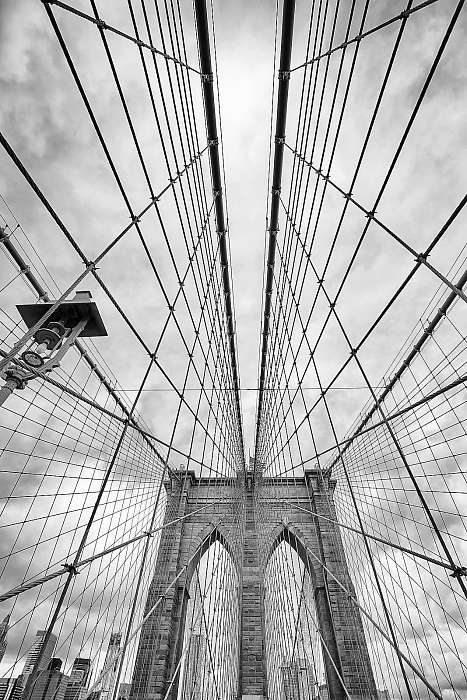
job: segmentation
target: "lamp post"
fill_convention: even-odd
[[[6,381],[0,389],[0,404],[1,406],[13,391],[24,389],[29,380],[45,374],[60,366],[60,361],[75,342],[78,337],[88,337],[107,336],[107,332],[95,303],[89,291],[79,291],[72,300],[60,303],[42,325],[38,326],[33,334],[28,338],[25,348],[19,357],[13,357],[3,366],[0,376]],[[39,324],[41,319],[56,303],[52,301],[47,303],[21,304],[16,307],[28,329],[31,329]]]

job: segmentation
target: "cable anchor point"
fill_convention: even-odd
[[[79,574],[79,572],[76,565],[68,563],[62,564],[62,566],[69,574],[75,576]]]

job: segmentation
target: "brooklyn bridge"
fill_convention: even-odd
[[[0,9],[0,258],[0,700],[467,700],[467,257],[466,230],[467,18],[463,0],[240,0],[115,0],[5,0]]]

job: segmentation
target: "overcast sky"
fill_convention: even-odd
[[[93,258],[127,224],[129,219],[41,1],[35,0],[3,0],[0,5],[0,128],[89,258]],[[246,451],[253,449],[256,397],[257,373],[260,332],[275,29],[275,3],[271,2],[214,2],[219,87],[229,228]],[[465,193],[465,151],[467,124],[465,117],[466,42],[467,18],[463,11],[377,211],[379,218],[419,252],[430,243]],[[455,0],[440,0],[409,18],[363,165],[353,191],[355,198],[370,210],[453,12]],[[136,212],[148,203],[147,191],[98,31],[93,24],[56,7],[53,9]],[[372,223],[339,301],[338,312],[353,344],[357,343],[414,264],[413,256]],[[362,41],[330,176],[344,191],[348,188],[399,26],[398,22]],[[63,289],[82,272],[83,264],[5,153],[0,152],[0,190],[58,285]],[[133,230],[100,265],[100,275],[151,346],[168,312]],[[373,385],[378,384],[414,326],[419,333],[427,304],[440,285],[437,276],[422,268],[361,351],[361,360]],[[137,47],[124,39],[107,34],[156,193],[167,185],[167,174],[155,130]],[[89,278],[81,288],[91,289],[110,333],[97,346],[123,388],[134,389],[141,380],[147,359],[98,285]],[[329,403],[339,439],[343,436],[370,395],[353,362],[332,391]],[[366,220],[351,204],[325,281],[330,295],[334,295]],[[150,429],[168,441],[177,404],[174,392],[147,392],[138,407]],[[460,215],[429,259],[443,273],[456,280],[465,243],[465,215]],[[315,357],[322,384],[329,381],[350,352],[335,321],[330,322]],[[343,197],[328,188],[314,246],[314,265],[321,271],[343,206]],[[155,216],[150,211],[141,225],[172,295],[177,291]],[[180,386],[187,357],[173,328],[161,350],[162,362]],[[306,49],[309,3],[298,2],[292,66],[302,63]],[[373,27],[406,7],[400,0],[372,0],[364,27]],[[131,23],[126,3],[97,3],[103,20],[131,34]],[[303,70],[292,73],[287,141],[294,146]],[[333,447],[333,437],[324,410],[318,409],[313,420],[319,450]],[[33,299],[19,280],[5,290],[1,305],[14,316],[14,304]],[[165,198],[160,206],[178,257],[182,258],[181,240],[173,207]],[[190,4],[182,2],[189,64],[198,66]],[[311,320],[309,335],[311,344],[320,330],[329,306],[321,296]],[[336,52],[329,63],[329,87],[323,98],[323,124],[329,107],[340,54]],[[199,79],[195,74],[191,79],[201,143],[205,142]],[[306,319],[317,285],[310,271],[304,290],[301,309]],[[350,5],[342,2],[333,43],[343,41]],[[316,375],[309,371],[303,381],[310,404],[318,396]],[[176,443],[183,449],[188,443],[192,418],[184,417]],[[283,196],[288,199],[292,158],[285,153]],[[364,2],[357,0],[350,36],[359,32]],[[147,387],[167,389],[167,382],[154,370]],[[354,47],[347,52],[341,83],[348,77]],[[303,437],[304,457],[314,455],[310,437]],[[319,130],[314,161],[319,162],[324,131]],[[73,6],[91,14],[87,0],[73,0]],[[0,211],[13,227],[14,219],[0,200]],[[12,267],[1,259],[6,280],[12,276]],[[29,254],[35,255],[23,235],[18,233]],[[304,413],[299,405],[295,412],[299,419]],[[329,28],[322,41],[327,49]],[[281,233],[286,223],[281,212]],[[183,324],[187,313],[180,311]]]
[[[34,0],[2,3],[1,42],[1,125],[4,133],[90,258],[126,224],[128,218],[42,5]],[[244,388],[256,387],[264,243],[275,11],[273,2],[219,3],[215,4],[215,14],[223,138],[241,379]],[[465,74],[465,19],[462,15],[379,209],[380,218],[418,250],[432,239],[463,194],[462,160],[466,128],[462,108],[462,81]],[[354,193],[357,199],[370,208],[455,4],[444,0],[410,18],[369,148]],[[147,200],[116,91],[95,26],[57,8],[56,15],[124,181],[138,210]],[[369,325],[413,263],[411,257],[380,230],[371,228],[339,305],[342,320],[355,342]],[[338,185],[347,187],[399,26],[398,22],[362,43],[332,172]],[[77,257],[9,160],[2,153],[1,190],[60,286],[69,283],[82,269]],[[162,306],[141,257],[136,257],[134,239],[127,237],[102,266],[102,276],[139,328],[146,328],[149,340],[155,312],[160,315]],[[361,356],[374,382],[378,380],[418,318],[438,280],[422,269]],[[166,184],[166,173],[150,144],[154,142],[148,101],[136,46],[109,34],[128,103],[144,146],[155,186]],[[91,285],[109,329],[109,341],[99,341],[99,347],[124,386],[137,387],[143,368],[136,350],[129,368],[126,342],[130,342],[103,293]],[[350,208],[329,280],[329,293],[334,290],[366,219],[354,208]],[[315,262],[320,269],[342,205],[341,196],[328,192],[316,245]],[[336,328],[325,337],[317,361],[325,383],[348,351]],[[446,272],[464,243],[461,218],[433,253],[432,261]],[[335,393],[336,403],[346,407],[335,414],[340,429],[345,430],[368,397],[367,392]],[[307,16],[305,6],[298,2],[293,65],[301,62],[305,54]],[[403,7],[401,2],[371,2],[365,26],[374,26]],[[252,448],[256,392],[242,393],[247,450]],[[126,8],[101,4],[103,19],[125,30],[132,29]],[[293,144],[302,71],[293,73],[288,133]],[[143,410],[149,422],[161,396],[143,399]],[[334,42],[342,39],[349,8],[341,9]],[[350,36],[356,35],[361,19],[361,3],[357,3]],[[361,378],[352,369],[342,385],[361,386]],[[186,32],[189,56],[196,66],[194,35]],[[289,153],[285,159],[284,191],[291,161]],[[324,308],[315,311],[315,328],[321,324]],[[337,70],[338,51],[330,62],[330,75]],[[348,51],[343,74],[347,74],[353,51]],[[134,256],[131,270],[120,262]],[[74,6],[90,11],[84,0]],[[314,376],[303,384],[316,385]],[[170,211],[162,213],[172,222]]]

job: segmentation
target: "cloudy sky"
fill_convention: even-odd
[[[2,4],[1,129],[90,259],[127,223],[127,215],[42,4],[24,1]],[[221,110],[241,381],[244,388],[256,388],[265,225],[275,12],[273,3],[220,3],[215,8]],[[464,48],[465,20],[462,15],[379,208],[380,218],[418,251],[432,239],[463,194],[462,159],[465,136],[461,85],[465,72]],[[445,0],[413,15],[408,23],[377,123],[354,192],[356,199],[370,208],[455,5]],[[147,204],[147,196],[116,90],[95,25],[57,8],[57,18],[123,180],[137,209]],[[412,265],[412,256],[372,226],[340,303],[341,318],[355,341],[363,333]],[[337,184],[345,188],[349,183],[399,24],[394,24],[362,43],[332,171]],[[63,287],[83,269],[77,257],[9,160],[2,154],[1,188],[7,200],[56,281]],[[134,239],[126,238],[101,266],[102,276],[137,326],[146,330],[145,339],[150,339],[163,307]],[[123,86],[156,190],[166,184],[166,171],[160,162],[137,47],[111,34],[109,38]],[[377,382],[423,310],[438,280],[422,269],[362,357],[373,381]],[[99,348],[126,389],[137,387],[142,368],[136,350],[129,368],[126,350],[130,341],[105,296],[91,285],[108,325],[111,341],[99,341]],[[350,208],[330,276],[329,293],[334,291],[365,220],[357,210]],[[317,269],[321,268],[341,205],[340,195],[328,192],[315,247]],[[330,378],[346,350],[337,330],[328,331],[318,361],[324,382]],[[445,273],[463,245],[461,217],[433,253],[432,261]],[[338,404],[346,403],[345,410],[336,412],[339,428],[346,429],[369,394],[355,390],[335,395]],[[298,3],[293,66],[304,58],[308,17],[306,8]],[[402,8],[401,2],[371,2],[364,27],[373,27]],[[247,450],[252,448],[256,391],[242,393]],[[106,22],[131,31],[128,9],[116,5],[99,8]],[[295,72],[292,83],[288,133],[293,144],[302,71]],[[344,36],[349,8],[343,8],[338,16],[335,44]],[[157,406],[152,396],[143,398],[145,418],[150,421]],[[188,54],[196,66],[194,34],[186,31]],[[362,5],[357,3],[350,35],[356,34],[361,21]],[[342,384],[361,386],[358,375],[349,375]],[[336,73],[339,51],[330,62],[330,77]],[[319,327],[325,310],[317,306],[315,328]],[[348,72],[353,51],[349,51],[344,66],[344,77]],[[286,155],[285,183],[292,159]],[[328,88],[324,101],[323,116],[332,90]],[[74,5],[88,12],[85,0]],[[163,212],[171,225],[171,211]],[[132,258],[131,268],[121,263]]]
[[[92,260],[128,223],[129,217],[42,3],[37,0],[2,0],[0,8],[0,129],[87,256]],[[265,240],[276,8],[274,2],[219,2],[214,3],[222,136],[246,451],[253,449]],[[465,101],[467,16],[462,12],[377,210],[380,220],[417,251],[425,250],[465,194]],[[365,208],[371,209],[457,2],[439,0],[409,17],[353,194]],[[54,12],[135,212],[148,204],[148,191],[96,25],[56,6]],[[372,223],[339,300],[338,313],[353,345],[357,344],[414,264],[413,256]],[[5,152],[0,152],[0,211],[12,229],[17,218],[24,229],[15,234],[41,273],[46,276],[34,248],[59,287],[64,290],[84,269],[80,260]],[[400,24],[396,22],[361,42],[331,171],[331,179],[347,192]],[[167,307],[133,229],[98,266],[100,275],[146,341],[152,347],[167,316]],[[360,351],[360,358],[371,383],[377,386],[410,334],[412,345],[427,317],[436,309],[442,294],[425,310],[439,286],[439,278],[422,268]],[[168,177],[136,45],[108,32],[108,38],[155,193],[166,187]],[[124,390],[135,390],[141,380],[148,358],[98,285],[89,276],[82,288],[92,289],[110,334],[97,342],[99,351]],[[353,362],[330,391],[329,405],[338,438],[342,438],[371,396]],[[143,393],[138,410],[151,430],[168,442],[179,402],[160,372],[152,371],[146,388],[162,390]],[[350,204],[326,278],[326,289],[333,297],[367,219],[357,208]],[[430,262],[451,280],[457,279],[465,257],[465,215],[461,213],[430,256]],[[343,205],[343,197],[328,187],[314,241],[313,264],[322,271]],[[334,319],[330,321],[315,355],[320,380],[326,386],[350,352]],[[178,291],[160,224],[151,210],[140,224],[171,297]],[[328,64],[328,88],[322,93],[322,70],[317,79],[317,94],[322,94],[321,121],[314,147],[309,140],[306,155],[319,164],[340,55],[337,51]],[[188,362],[177,331],[171,326],[160,349],[161,363],[179,387]],[[187,263],[173,202],[165,197],[159,207],[181,270]],[[336,6],[330,1],[322,47],[344,40],[351,4],[341,1],[332,37],[331,28]],[[298,1],[292,66],[304,62],[309,20],[309,4]],[[371,0],[363,28],[375,26],[406,8],[406,2]],[[99,13],[107,23],[132,34],[131,18],[126,3],[99,3]],[[295,146],[303,70],[292,73],[287,142]],[[328,417],[322,406],[313,414],[317,450],[334,446]],[[188,64],[198,66],[191,2],[182,3]],[[33,300],[20,279],[2,293],[2,307],[15,319],[14,304]],[[330,304],[320,295],[307,332],[311,345],[317,337]],[[191,82],[201,144],[205,142],[199,77],[192,73]],[[183,451],[189,444],[193,418],[183,414],[174,443]],[[300,306],[306,320],[317,285],[309,269]],[[304,375],[305,397],[310,406],[318,395],[316,374],[311,370]],[[355,47],[347,50],[336,105],[340,108]],[[349,36],[359,33],[364,3],[356,0]],[[288,202],[292,156],[285,153],[283,199]],[[309,435],[302,435],[303,457],[312,458],[315,452]],[[187,310],[182,304],[177,317],[191,339]],[[73,0],[70,5],[92,15],[88,0]],[[6,281],[15,274],[9,262],[1,259]],[[281,211],[279,246],[287,228]],[[465,329],[465,317],[458,310],[454,322]],[[295,416],[300,421],[305,411],[297,400]],[[451,353],[455,336],[446,340],[445,353]],[[138,25],[143,26],[141,9],[134,4]],[[301,226],[303,232],[308,220],[308,198]],[[297,360],[300,370],[307,364],[304,351]],[[326,4],[315,2],[315,18]],[[292,342],[297,347],[301,333],[296,329]],[[174,125],[176,116],[169,103],[169,118]],[[331,120],[331,143],[338,121]],[[153,44],[162,45],[154,28]],[[191,372],[189,380],[198,388],[198,380]],[[296,446],[291,461],[300,461]],[[431,371],[420,367],[421,379]],[[316,184],[311,175],[309,194]],[[204,173],[209,176],[205,154]]]

